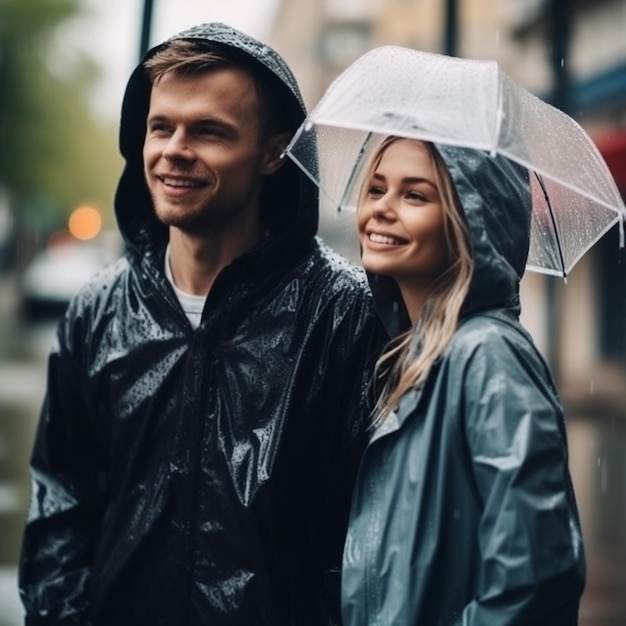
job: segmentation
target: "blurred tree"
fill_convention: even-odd
[[[79,203],[93,203],[101,209],[106,223],[112,221],[112,199],[121,164],[117,151],[117,130],[95,116],[89,106],[90,90],[99,76],[98,69],[90,59],[74,54],[71,63],[59,62],[64,26],[83,11],[81,0],[0,0],[0,188],[8,192],[16,223],[48,232],[64,225],[71,210]]]

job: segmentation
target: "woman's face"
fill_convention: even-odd
[[[362,252],[362,263],[365,269],[373,273],[389,276],[396,279],[402,289],[420,290],[425,295],[434,281],[448,266],[448,246],[444,229],[444,211],[436,181],[434,161],[426,145],[418,140],[398,139],[385,148],[379,163],[366,181],[357,217],[357,225]]]

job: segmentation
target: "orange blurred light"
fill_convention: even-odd
[[[80,240],[86,241],[92,239],[98,235],[102,226],[102,219],[98,210],[89,206],[82,206],[77,208],[70,214],[68,226],[73,236]]]

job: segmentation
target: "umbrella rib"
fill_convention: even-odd
[[[347,196],[351,191],[358,168],[359,164],[372,137],[373,133],[370,131],[365,138],[361,147],[359,153],[356,158],[356,161],[351,172],[347,183],[344,189],[344,193],[343,194],[337,210],[341,211],[344,204]]]
[[[537,172],[533,170],[533,172],[540,186],[546,201],[555,237],[561,265],[563,278],[567,278],[567,272],[565,266],[564,257],[559,234],[553,210],[547,190],[542,177]]]

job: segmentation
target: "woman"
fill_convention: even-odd
[[[364,455],[353,500],[342,574],[343,626],[389,625],[450,626],[567,626],[576,625],[579,600],[584,586],[585,567],[581,532],[568,469],[566,436],[561,406],[547,367],[519,320],[519,286],[528,253],[531,196],[527,170],[506,159],[471,150],[394,137],[384,140],[366,174],[356,219],[364,263],[380,315],[397,342],[378,362],[386,381],[374,415],[372,439]]]

